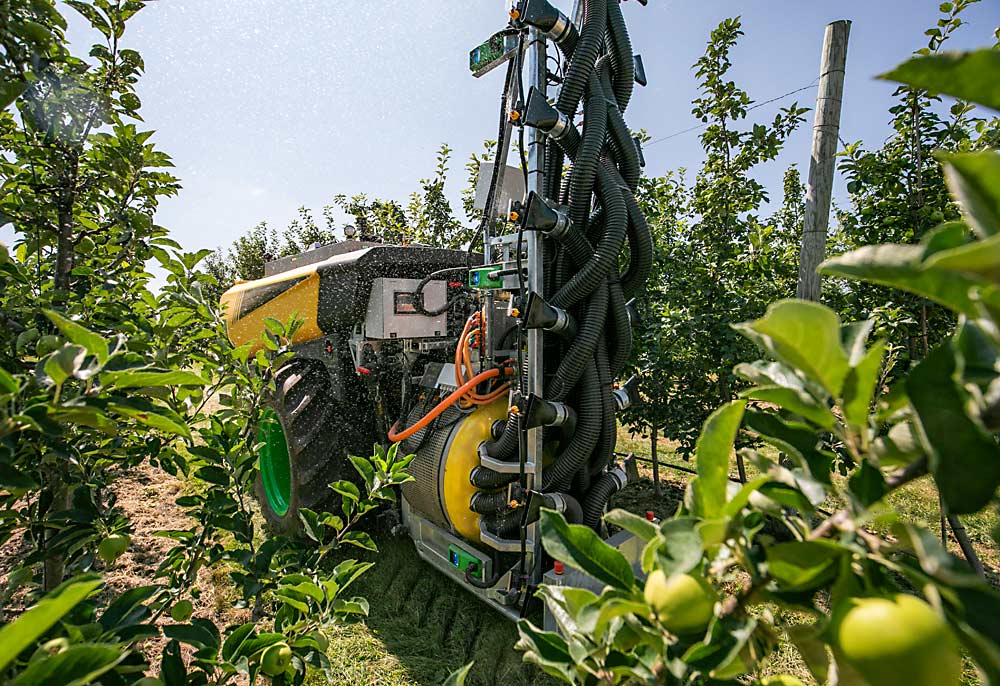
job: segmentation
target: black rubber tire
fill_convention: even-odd
[[[289,507],[283,515],[278,514],[269,504],[259,470],[255,480],[255,493],[268,529],[277,534],[293,536],[301,531],[300,509],[304,507],[317,512],[340,511],[340,497],[329,488],[329,484],[340,479],[355,480],[358,475],[348,459],[346,448],[340,438],[335,406],[331,394],[329,374],[321,362],[305,359],[294,359],[275,373],[275,393],[265,404],[276,413],[286,436],[291,473]]]

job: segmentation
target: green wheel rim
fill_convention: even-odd
[[[283,516],[288,512],[291,495],[291,469],[285,433],[275,412],[269,410],[264,413],[258,426],[257,439],[262,445],[259,451],[259,462],[264,491],[270,507],[279,516]]]

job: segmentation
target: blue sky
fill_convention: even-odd
[[[505,25],[505,0],[443,0],[437,3],[396,0],[157,0],[134,18],[126,42],[143,54],[148,72],[139,85],[145,121],[160,148],[172,155],[185,190],[164,203],[157,219],[188,249],[222,246],[263,219],[282,227],[302,204],[318,209],[339,192],[403,199],[433,170],[436,148],[445,141],[455,149],[449,192],[455,203],[465,179],[464,162],[485,138],[495,136],[501,70],[476,81],[467,72],[468,50]],[[892,85],[874,81],[872,76],[897,64],[924,43],[923,31],[937,19],[937,1],[917,0],[651,0],[646,8],[631,0],[623,4],[636,52],[642,53],[650,84],[637,92],[626,118],[632,128],[645,128],[657,139],[696,125],[689,109],[697,88],[691,66],[703,50],[710,31],[725,17],[741,15],[746,35],[734,52],[733,78],[759,102],[816,81],[825,24],[838,19],[853,20],[848,61],[842,139],[877,146],[885,137]],[[702,158],[696,131],[647,148],[648,174],[684,166],[696,170]],[[983,0],[964,15],[969,22],[950,44],[954,49],[992,44],[992,32],[1000,23],[1000,1]],[[760,179],[777,193],[783,168],[793,162],[808,168],[812,113],[779,160],[761,171]],[[71,33],[77,53],[85,52],[80,20],[72,20]],[[750,113],[763,122],[794,97]],[[812,108],[815,88],[794,96]],[[572,0],[555,2],[569,13]]]

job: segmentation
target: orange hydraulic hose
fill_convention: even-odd
[[[509,384],[506,384],[496,389],[485,394],[481,394],[471,391],[466,395],[474,404],[479,405],[486,404],[505,394],[509,388]],[[473,375],[471,360],[468,353],[468,348],[466,348],[464,363],[470,377]]]
[[[455,371],[456,385],[459,386],[463,385],[464,381],[462,374],[462,362],[466,346],[466,342],[470,329],[479,319],[479,313],[477,310],[466,322],[462,332],[458,339],[458,344],[456,348],[454,363],[455,363]]]
[[[455,371],[456,386],[461,388],[465,383],[465,379],[462,373],[462,362],[467,338],[470,328],[479,318],[479,312],[477,312],[466,321],[464,328],[458,339],[458,344],[456,347],[454,363]],[[460,406],[466,408],[475,405],[475,401],[467,395],[460,399]]]
[[[472,328],[481,323],[481,314],[477,311],[468,319],[458,340],[455,356],[455,369],[456,385],[461,386],[465,384],[466,378],[463,372],[463,366],[470,379],[474,376],[471,360],[471,347],[470,343],[472,338],[482,333],[481,328]],[[505,394],[509,388],[509,384],[505,384],[499,388],[485,394],[480,394],[470,390],[462,400],[463,406],[488,404]]]
[[[398,421],[393,425],[388,434],[389,441],[396,442],[408,438],[428,425],[448,407],[464,397],[467,392],[485,380],[501,375],[501,369],[495,368],[483,372],[470,380],[449,395],[436,406],[426,415],[419,420],[412,426],[399,433],[396,432]],[[512,374],[513,370],[505,369],[503,373]]]

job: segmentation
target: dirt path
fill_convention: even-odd
[[[104,592],[113,597],[137,587],[163,582],[156,578],[157,569],[177,541],[155,534],[160,530],[190,530],[194,523],[175,502],[185,489],[182,481],[157,468],[143,464],[120,476],[111,487],[120,509],[133,525],[132,541],[128,549],[112,567],[95,569],[103,573],[106,583]],[[210,619],[220,627],[249,621],[249,611],[234,609],[228,594],[228,577],[204,567],[198,574],[196,586],[198,597],[194,599],[194,616]],[[9,575],[29,550],[23,535],[16,535],[0,547],[0,588],[6,587]],[[160,638],[145,642],[141,648],[156,666],[166,641]],[[28,596],[23,591],[13,597],[6,610],[7,620],[22,611]],[[170,623],[169,615],[158,623]]]

